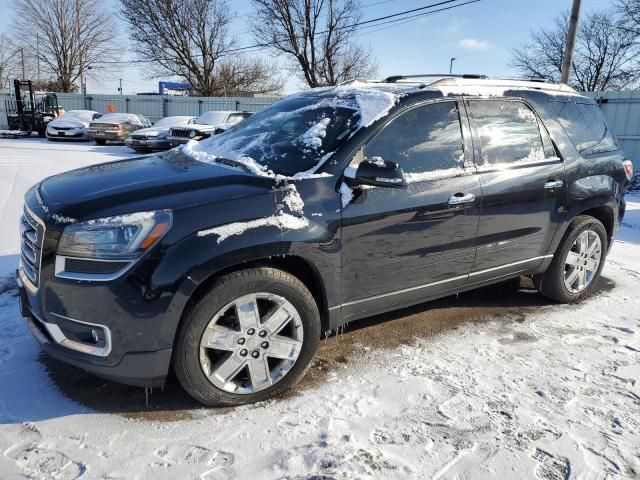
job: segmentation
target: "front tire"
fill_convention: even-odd
[[[289,273],[271,268],[254,268],[231,273],[217,279],[212,288],[186,316],[177,337],[174,355],[174,370],[181,385],[194,399],[208,406],[232,406],[266,400],[286,391],[305,374],[317,350],[320,338],[320,315],[314,298],[302,282]]]
[[[541,275],[534,277],[535,285],[542,294],[549,298],[561,303],[573,303],[578,301],[591,291],[600,275],[603,267],[608,249],[608,238],[606,230],[602,222],[593,217],[587,216],[578,216],[569,227],[560,246],[547,270]]]
[[[96,139],[95,142],[97,145],[102,146],[106,145],[106,140],[100,139]]]

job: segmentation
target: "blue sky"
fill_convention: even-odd
[[[508,68],[510,48],[528,40],[530,31],[546,25],[560,12],[571,7],[571,0],[483,0],[477,3],[439,13],[387,28],[380,27],[357,34],[358,41],[371,47],[380,64],[380,76],[404,73],[439,73],[448,72],[450,58],[455,56],[454,73],[483,73],[494,77],[515,75]],[[123,78],[124,93],[157,90],[157,80],[146,80],[142,71],[135,66],[108,73],[111,79],[89,80],[88,89],[96,93],[116,93],[118,78]],[[374,18],[434,3],[435,0],[374,0],[361,0],[364,19]],[[238,15],[234,22],[233,31],[238,32],[239,45],[249,45],[254,43],[248,28],[248,22],[252,9],[249,0],[229,0],[231,7]],[[592,10],[609,8],[611,0],[582,0],[582,13]],[[0,19],[0,32],[9,30],[11,16],[3,15]],[[0,11],[10,12],[11,0],[0,0]],[[297,81],[288,80],[285,91],[290,92],[300,87]],[[117,0],[106,0],[106,7],[113,9]],[[265,52],[257,52],[256,56],[274,57]],[[126,39],[126,34],[123,30],[121,38]]]

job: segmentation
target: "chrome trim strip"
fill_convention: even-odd
[[[46,233],[46,226],[42,219],[41,219],[24,203],[24,208],[28,213],[42,228],[42,238],[40,247],[38,267],[38,286],[32,283],[23,269],[22,260],[20,259],[18,270],[22,280],[25,286],[32,294],[37,292],[42,279],[42,261],[43,251]],[[36,234],[37,236],[37,229]]]
[[[469,276],[467,275],[463,275],[461,276],[455,277],[444,280],[421,285],[400,290],[386,293],[353,301],[345,303],[335,307],[331,307],[329,310],[333,309],[352,305],[371,300],[373,300],[395,295],[409,292],[436,285],[458,280],[465,279]]]
[[[38,319],[45,327],[51,335],[55,342],[67,348],[91,355],[102,357],[108,356],[112,348],[112,338],[110,329],[103,325],[86,322],[75,319],[51,312],[48,312],[54,316],[69,321],[99,328],[103,330],[105,334],[105,347],[95,347],[69,339],[66,337],[58,325],[42,321]]]
[[[552,258],[555,254],[550,254],[542,256],[534,257],[528,259],[499,266],[479,271],[469,273],[471,274],[459,276],[444,280],[421,285],[400,290],[386,293],[349,302],[331,307],[327,310],[332,311],[344,307],[368,301],[373,300],[417,290],[424,288],[473,276],[522,264],[542,259]]]
[[[59,278],[82,281],[102,282],[115,280],[123,275],[135,264],[137,260],[129,260],[125,259],[121,260],[111,259],[100,259],[75,257],[56,255],[55,264],[55,276]],[[94,274],[71,272],[66,272],[65,269],[66,259],[71,259],[110,263],[117,262],[128,262],[126,266],[116,272],[108,274]]]
[[[534,261],[549,258],[551,258],[555,255],[551,254],[549,255],[539,256],[507,264],[478,271],[471,272],[469,275],[470,276],[478,275],[514,266]]]

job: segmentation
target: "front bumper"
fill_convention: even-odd
[[[88,135],[91,140],[99,140],[116,141],[120,142],[124,141],[127,137],[129,133],[121,131],[120,132],[116,132],[100,130],[89,130]]]
[[[135,150],[165,150],[171,148],[171,143],[166,139],[139,139],[128,137],[124,142],[126,146]]]
[[[51,131],[50,129],[46,129],[46,137],[50,139],[78,140],[88,140],[89,138],[87,132],[84,130],[59,130]]]
[[[140,387],[160,387],[164,385],[171,360],[172,349],[168,348],[156,351],[134,352],[125,353],[114,363],[110,357],[111,349],[111,334],[109,330],[109,341],[107,345],[106,355],[97,355],[92,350],[91,346],[66,337],[56,322],[45,321],[33,312],[30,295],[24,285],[19,273],[18,277],[20,306],[21,313],[29,329],[41,346],[43,350],[53,357],[61,361],[75,366],[98,376],[117,382]]]

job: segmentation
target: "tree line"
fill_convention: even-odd
[[[378,64],[371,51],[355,40],[359,22],[363,19],[360,0],[249,0],[252,7],[248,22],[255,45],[242,46],[232,27],[237,16],[227,0],[117,0],[117,12],[109,12],[101,0],[15,0],[11,32],[0,35],[0,88],[6,88],[11,77],[24,76],[37,80],[37,88],[67,92],[79,91],[82,77],[108,75],[126,64],[123,58],[133,51],[133,61],[147,78],[177,77],[191,85],[195,93],[207,96],[238,95],[278,92],[284,84],[283,69],[310,87],[336,85],[355,78],[371,78],[377,74]],[[580,21],[570,84],[583,91],[632,88],[640,81],[640,0],[616,0],[608,10],[585,12]],[[523,77],[559,81],[568,24],[568,12],[558,16],[550,26],[531,32],[530,42],[512,49],[510,66]],[[126,40],[119,35],[117,15],[126,29]]]

